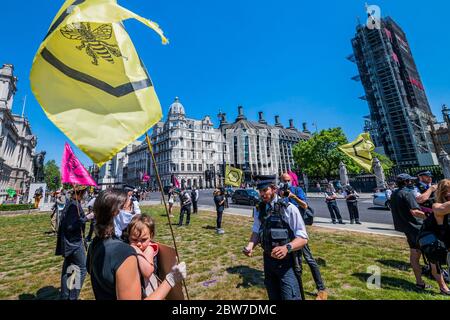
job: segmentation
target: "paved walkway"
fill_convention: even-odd
[[[347,223],[344,225],[335,225],[331,223],[330,219],[326,218],[316,217],[314,220],[314,226],[319,227],[337,230],[373,234],[396,237],[404,237],[404,234],[394,230],[393,225],[388,224],[374,223],[363,222],[363,225],[351,225],[349,221],[343,220]],[[252,217],[252,208],[227,208],[224,213],[228,214]],[[152,200],[154,201],[142,201],[140,205],[161,205],[161,201]],[[215,208],[210,206],[203,206],[199,205],[199,210],[204,211],[215,212]]]

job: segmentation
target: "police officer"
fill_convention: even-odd
[[[247,256],[252,256],[253,251],[255,246],[260,243],[264,251],[264,281],[268,294],[270,300],[301,300],[303,297],[303,290],[301,282],[301,270],[297,252],[302,249],[308,242],[308,237],[302,217],[297,207],[290,203],[283,201],[277,194],[277,188],[275,184],[275,176],[259,176],[257,186],[262,200],[254,214],[254,221],[251,238],[248,244],[243,251]]]
[[[320,269],[318,264],[314,257],[308,244],[306,244],[301,251],[303,257],[310,268],[316,287],[318,291],[316,300],[327,300],[328,295],[326,289],[324,282],[321,276]],[[304,212],[308,209],[309,205],[308,205],[305,193],[301,187],[296,187],[292,186],[291,177],[288,173],[284,173],[281,177],[281,181],[288,185],[289,192],[286,198],[291,203],[299,209],[300,213],[304,215]],[[304,219],[307,221],[307,218]]]
[[[432,184],[433,177],[430,171],[425,170],[421,171],[417,174],[419,180],[416,184],[414,190],[414,194],[417,202],[420,206],[421,211],[428,215],[432,213],[432,208],[434,201],[434,194],[436,190],[437,186]]]

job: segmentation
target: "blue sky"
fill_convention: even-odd
[[[196,1],[174,0],[118,0],[121,5],[159,23],[170,40],[169,46],[162,46],[157,35],[138,22],[127,22],[126,26],[153,80],[165,115],[175,96],[179,96],[190,117],[199,118],[209,113],[217,124],[216,116],[220,108],[227,113],[228,120],[235,119],[238,105],[242,105],[248,118],[256,120],[258,111],[264,111],[267,120],[273,124],[274,115],[279,114],[284,125],[292,117],[299,128],[306,121],[310,130],[315,130],[311,123],[317,123],[318,129],[341,126],[351,140],[362,131],[364,115],[369,114],[367,104],[356,97],[364,95],[362,85],[349,79],[357,73],[356,66],[345,59],[352,51],[350,41],[355,32],[356,19],[365,20],[364,0],[328,1],[287,0],[281,1],[257,0]],[[38,151],[47,150],[47,160],[54,159],[59,163],[66,138],[46,117],[31,92],[28,77],[34,55],[53,18],[63,2],[58,0],[48,1],[29,0],[25,2],[1,0],[2,16],[0,63],[13,63],[19,80],[14,109],[16,113],[21,113],[23,96],[28,95],[25,115],[30,119],[33,131],[38,137]],[[443,103],[450,104],[450,35],[448,23],[449,0],[422,1],[388,0],[368,3],[380,5],[383,16],[390,15],[402,26],[407,35],[433,111],[440,120],[440,108]],[[73,148],[85,166],[93,163],[81,152]]]

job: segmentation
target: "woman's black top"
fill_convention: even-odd
[[[116,291],[116,272],[127,258],[131,256],[136,256],[136,252],[132,247],[115,237],[106,239],[101,239],[96,236],[89,248],[87,258],[87,270],[91,277],[92,286],[96,300],[117,300]]]
[[[216,210],[219,212],[223,212],[224,210],[225,203],[219,204],[224,200],[224,196],[222,195],[217,195],[215,196],[214,197],[214,201],[216,206]]]

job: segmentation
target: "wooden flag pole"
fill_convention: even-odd
[[[153,166],[160,190],[165,209],[169,224],[169,226],[173,241],[174,245],[175,252],[178,260],[180,263],[180,259],[178,250],[175,237],[173,230],[171,221],[170,216],[167,205],[164,195],[164,192],[161,179],[158,170],[156,163],[156,161],[148,133],[146,133],[146,140],[148,145],[148,149],[152,159]],[[187,300],[190,300],[187,287],[185,282],[183,279],[183,285],[185,289],[186,293]]]

